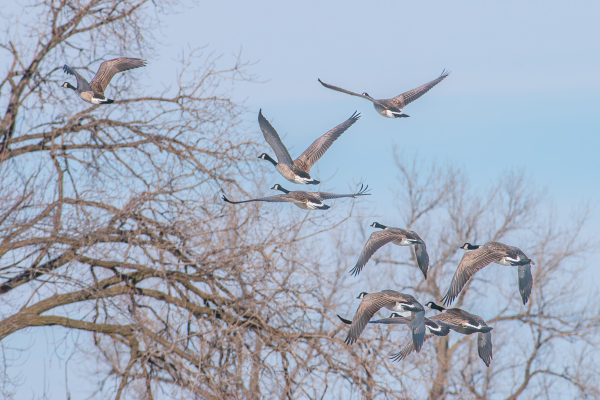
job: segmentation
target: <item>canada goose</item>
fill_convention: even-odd
[[[417,263],[426,279],[429,265],[429,257],[427,252],[425,243],[416,232],[398,228],[388,227],[377,222],[374,222],[371,227],[382,229],[382,231],[373,232],[364,247],[355,266],[349,271],[353,276],[357,276],[361,271],[368,261],[377,250],[389,242],[399,246],[410,246],[414,245]]]
[[[360,305],[352,320],[348,334],[344,342],[350,345],[356,342],[358,338],[375,313],[384,307],[393,311],[411,311],[411,318],[412,338],[416,351],[419,352],[423,343],[425,333],[424,308],[413,296],[405,294],[392,290],[382,290],[381,292],[369,294],[365,292],[360,293],[357,298],[362,300]]]
[[[424,321],[426,329],[426,333],[424,337],[423,342],[434,336],[448,336],[450,328],[444,324],[436,322],[432,319],[424,318]],[[411,325],[412,321],[412,318],[408,318],[394,312],[387,318],[369,321],[370,324],[396,324]],[[415,350],[414,344],[411,339],[402,349],[399,353],[390,354],[391,361],[399,361],[403,359]],[[353,322],[338,315],[336,316],[345,324],[349,325]]]
[[[401,94],[391,99],[375,99],[365,92],[361,94],[356,93],[322,82],[319,78],[318,80],[324,87],[341,92],[366,99],[372,102],[377,112],[386,117],[391,118],[409,117],[410,116],[402,112],[403,108],[423,95],[449,75],[451,73],[444,70],[440,76],[436,79],[407,92]]]
[[[290,182],[300,184],[319,184],[320,182],[312,178],[309,173],[311,168],[324,154],[334,141],[338,138],[352,125],[360,118],[360,114],[356,112],[347,120],[334,128],[313,142],[296,160],[292,160],[291,156],[275,130],[263,115],[260,109],[258,120],[265,139],[275,153],[278,161],[273,160],[269,155],[265,153],[261,154],[258,158],[271,162],[282,176]]]
[[[441,313],[430,318],[430,319],[440,323],[457,332],[467,335],[474,333],[478,333],[477,343],[479,356],[488,368],[493,356],[492,347],[493,349],[491,332],[493,328],[488,326],[482,318],[458,308],[447,309],[430,301],[425,305],[430,308],[441,311]]]
[[[523,304],[527,303],[531,293],[533,281],[531,271],[531,266],[536,264],[525,255],[523,251],[516,247],[497,242],[488,242],[483,245],[473,245],[469,243],[465,243],[461,248],[469,251],[465,253],[454,275],[448,291],[442,300],[445,305],[450,305],[459,294],[466,283],[474,274],[486,266],[493,262],[501,265],[512,266],[518,266],[519,282],[519,289],[522,299]]]
[[[65,64],[63,68],[64,72],[70,75],[74,75],[77,80],[77,89],[66,81],[62,85],[63,88],[68,88],[76,91],[83,101],[93,104],[109,104],[115,101],[111,99],[108,99],[103,95],[106,88],[115,74],[121,72],[136,68],[146,66],[146,60],[135,58],[127,58],[123,57],[106,61],[101,64],[99,69],[91,82],[86,81],[83,77],[72,68]]]
[[[368,190],[368,186],[361,186],[358,192],[353,194],[338,194],[323,192],[290,191],[285,189],[278,184],[276,184],[270,189],[284,192],[285,194],[241,201],[232,201],[223,195],[222,199],[228,203],[235,204],[260,201],[267,202],[290,202],[300,208],[308,210],[313,210],[317,209],[322,210],[330,209],[330,206],[324,204],[322,200],[350,197],[354,198],[358,196],[369,195]]]

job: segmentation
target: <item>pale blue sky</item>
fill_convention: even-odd
[[[162,32],[155,35],[168,46],[160,50],[160,60],[150,60],[145,73],[168,84],[174,77],[174,60],[183,48],[207,45],[207,51],[229,54],[242,52],[242,58],[259,62],[249,70],[268,82],[261,84],[236,84],[234,97],[247,100],[249,126],[262,141],[255,118],[260,107],[296,157],[317,137],[349,117],[355,109],[364,115],[332,147],[316,167],[321,180],[336,175],[324,184],[324,189],[346,190],[352,182],[365,181],[374,188],[370,200],[380,215],[389,210],[393,199],[389,184],[396,174],[390,148],[394,143],[408,156],[418,153],[428,159],[452,162],[464,168],[475,185],[482,187],[510,169],[526,169],[536,186],[545,187],[563,213],[587,201],[596,202],[600,195],[600,80],[597,75],[600,64],[599,1],[408,2],[399,0],[370,2],[344,1],[327,2],[307,1],[300,2],[234,1],[200,2],[199,6],[166,17]],[[64,369],[51,361],[52,330],[40,331],[15,340],[37,340],[24,367],[31,373],[18,399],[39,395],[46,362],[46,382],[52,382],[52,399],[64,397]],[[445,67],[452,75],[404,111],[412,117],[393,121],[379,116],[368,101],[324,89],[317,79],[376,97],[391,97],[436,78]],[[300,189],[273,172],[272,181],[291,189]],[[257,160],[257,167],[271,168],[270,164]],[[75,370],[70,378],[80,383]],[[593,221],[599,222],[597,209]],[[265,143],[264,151],[272,153]]]
[[[447,160],[465,168],[474,183],[481,185],[510,169],[526,169],[536,185],[545,186],[561,208],[596,200],[600,194],[600,185],[596,176],[600,170],[600,81],[597,70],[600,63],[599,2],[532,1],[478,2],[339,1],[333,2],[305,2],[229,1],[208,3],[165,19],[164,39],[170,46],[156,63],[163,70],[183,47],[208,45],[207,49],[232,55],[242,49],[243,58],[259,63],[250,69],[268,83],[236,85],[235,97],[245,99],[254,114],[248,117],[260,140],[256,114],[261,107],[296,156],[318,136],[359,110],[364,117],[337,141],[318,165],[321,179],[338,173],[324,186],[328,189],[346,189],[350,182],[364,178],[373,188],[373,201],[382,208],[391,201],[387,188],[393,166],[390,147],[394,142],[408,156],[417,153],[430,159]],[[392,120],[377,115],[370,102],[322,88],[316,78],[358,92],[367,91],[375,97],[389,98],[437,77],[444,68],[452,70],[451,76],[405,110],[412,118]],[[274,173],[273,182],[283,180]]]

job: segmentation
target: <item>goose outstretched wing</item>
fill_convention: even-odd
[[[321,158],[333,143],[336,140],[351,126],[360,118],[360,113],[355,112],[351,117],[326,133],[317,139],[294,161],[294,165],[308,173],[313,165]]]
[[[92,89],[89,83],[77,72],[72,68],[69,66],[65,64],[63,67],[63,71],[68,74],[70,75],[74,75],[76,77],[77,81],[77,89],[82,92],[87,92],[92,91]]]
[[[326,200],[340,198],[352,197],[353,198],[360,196],[366,195],[370,195],[370,193],[366,193],[369,191],[368,186],[361,185],[360,189],[355,193],[351,194],[337,194],[325,192],[318,192],[316,193],[321,199]]]
[[[378,249],[391,242],[399,238],[398,234],[386,230],[383,230],[372,233],[370,236],[362,251],[356,264],[350,271],[350,275],[356,276],[360,273],[368,261]]]
[[[337,91],[348,94],[354,96],[360,97],[368,100],[385,108],[385,106],[374,99],[370,97],[347,90],[336,86],[325,83],[319,79],[318,80],[324,87]]]
[[[446,294],[443,299],[444,305],[450,305],[459,294],[466,283],[475,273],[491,263],[501,260],[503,256],[503,253],[480,248],[480,249],[465,253],[454,275],[450,286]]]
[[[347,336],[345,340],[345,343],[350,345],[356,342],[358,338],[375,313],[379,311],[383,307],[390,304],[394,304],[398,299],[394,296],[384,293],[378,292],[380,293],[375,293],[366,295],[361,302],[357,311],[354,316]]]
[[[106,88],[114,76],[115,74],[132,69],[142,67],[146,65],[146,61],[142,59],[122,57],[105,61],[101,64],[99,69],[90,84],[90,85],[94,92],[103,95]]]
[[[451,73],[444,70],[438,78],[416,88],[401,94],[389,100],[393,105],[401,109],[422,96],[448,76]]]
[[[232,201],[229,199],[224,195],[223,194],[222,198],[224,201],[232,204],[236,204],[252,202],[294,202],[295,200],[287,195],[285,194],[283,195],[278,195],[261,198],[245,200],[241,201]]]
[[[277,132],[263,115],[260,109],[258,118],[260,127],[263,133],[265,139],[270,146],[274,151],[279,163],[292,167],[293,165],[293,161],[287,149],[281,140]]]
[[[410,354],[415,351],[415,348],[413,340],[409,340],[401,350],[400,352],[390,354],[390,359],[395,362],[399,362],[405,358]],[[426,334],[424,337],[423,342],[424,342],[431,338],[435,336],[436,335],[430,334]]]

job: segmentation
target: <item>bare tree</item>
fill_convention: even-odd
[[[148,96],[137,71],[117,76],[111,85],[120,95],[112,106],[87,106],[70,93],[58,88],[64,77],[60,68],[67,60],[72,67],[90,70],[109,55],[144,56],[153,50],[151,32],[159,21],[150,13],[172,6],[166,2],[94,0],[83,3],[51,0],[32,4],[27,12],[40,18],[10,19],[2,49],[11,57],[2,86],[2,158],[0,166],[0,236],[2,316],[0,340],[32,327],[56,326],[88,332],[95,349],[88,354],[98,360],[99,396],[153,398],[157,392],[204,398],[294,397],[299,383],[311,380],[310,361],[320,357],[309,344],[327,338],[331,330],[314,292],[322,266],[313,261],[309,249],[318,247],[316,234],[341,225],[345,217],[294,213],[278,215],[254,205],[238,209],[218,201],[221,191],[240,195],[264,182],[256,161],[257,147],[239,127],[242,106],[232,101],[223,82],[252,78],[238,59],[231,68],[219,69],[214,57],[193,54],[183,59],[174,87]],[[32,33],[28,39],[21,38],[24,31]]]
[[[220,194],[251,195],[266,187],[255,136],[240,127],[245,107],[231,100],[230,81],[254,79],[240,59],[227,68],[216,57],[193,52],[183,57],[172,87],[149,94],[140,70],[116,76],[109,89],[118,93],[112,106],[90,106],[58,87],[65,78],[60,69],[64,63],[93,74],[102,60],[119,55],[152,58],[155,42],[151,32],[158,26],[160,13],[178,8],[174,1],[88,0],[84,2],[41,0],[26,7],[29,18],[9,17],[0,47],[5,59],[0,91],[0,138],[0,340],[34,329],[59,325],[64,333],[86,332],[76,350],[96,360],[97,398],[350,398],[486,398],[549,397],[550,389],[582,397],[598,395],[594,358],[598,337],[598,316],[590,306],[598,296],[577,280],[584,268],[575,262],[595,247],[579,236],[587,215],[572,220],[572,226],[557,228],[552,217],[543,216],[539,195],[521,175],[508,175],[484,196],[472,191],[459,169],[406,164],[399,159],[398,223],[418,231],[428,244],[432,258],[430,277],[424,281],[409,253],[385,248],[372,260],[358,280],[347,275],[367,235],[362,222],[357,236],[349,219],[360,215],[352,201],[339,201],[331,211],[320,213],[254,204],[236,207],[220,202]],[[527,306],[520,305],[516,289],[497,278],[507,274],[506,268],[482,270],[464,290],[456,304],[482,315],[494,326],[495,359],[488,370],[477,358],[472,338],[455,335],[426,343],[422,352],[396,364],[386,358],[404,342],[406,333],[397,328],[367,328],[357,346],[344,345],[345,332],[334,314],[356,309],[352,300],[359,291],[389,288],[407,290],[420,299],[440,299],[460,258],[459,244],[493,239],[519,243],[536,260],[534,293]],[[7,360],[0,369],[3,396],[9,397],[20,389]]]

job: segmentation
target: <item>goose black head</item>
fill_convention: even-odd
[[[469,243],[465,243],[459,248],[466,250],[475,250],[479,248],[481,246],[477,245],[473,245]]]
[[[368,97],[371,97],[368,93],[364,92],[363,91],[362,96]]]
[[[274,190],[278,190],[287,194],[288,193],[291,191],[285,189],[278,184],[276,184],[270,189]]]
[[[369,293],[365,292],[361,292],[357,297],[357,299],[362,299]]]
[[[430,308],[439,311],[444,311],[445,309],[444,307],[440,306],[435,303],[431,301],[430,301],[424,305]]]
[[[391,313],[391,314],[389,318],[401,318],[403,317],[399,314],[395,312]]]
[[[71,90],[76,90],[76,88],[69,83],[68,82],[64,82],[61,86],[61,87],[66,88],[73,89]]]
[[[369,226],[376,228],[383,229],[387,228],[388,227],[377,222],[375,222]]]
[[[270,162],[275,166],[277,166],[277,162],[271,158],[268,154],[264,153],[263,153],[257,157],[260,159],[265,160]]]

